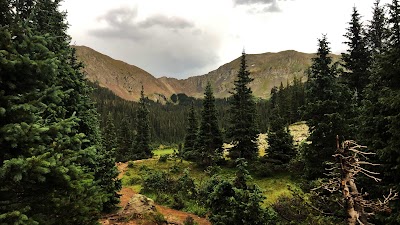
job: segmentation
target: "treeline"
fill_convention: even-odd
[[[77,61],[74,49],[70,47],[70,38],[66,33],[68,25],[65,19],[65,13],[59,11],[60,0],[10,1],[0,1],[0,209],[0,224],[97,224],[101,214],[116,209],[119,199],[118,192],[122,184],[117,180],[118,172],[115,166],[113,149],[107,149],[103,147],[97,112],[89,95],[90,90],[81,71],[82,65]]]
[[[169,102],[162,104],[146,99],[146,104],[149,111],[149,115],[151,138],[151,142],[155,145],[164,144],[166,145],[183,143],[186,132],[187,122],[187,118],[192,102],[197,116],[200,112],[202,104],[202,99],[193,98],[182,93],[171,95]],[[89,85],[94,88],[93,92],[91,96],[97,107],[100,117],[101,127],[104,128],[107,120],[107,115],[111,113],[116,129],[119,130],[124,129],[129,131],[132,139],[136,133],[135,127],[136,121],[136,113],[138,106],[138,102],[128,101],[120,98],[109,90],[89,81]],[[283,116],[288,124],[302,120],[302,116],[300,108],[304,105],[304,82],[299,78],[294,78],[293,83],[281,84],[280,88],[275,88],[273,92],[279,95],[278,99],[273,100],[278,102],[281,110],[286,113]],[[270,113],[269,100],[256,99],[256,111],[259,116],[257,122],[262,133],[268,132]],[[218,123],[223,133],[226,133],[228,121],[229,99],[216,99],[215,101],[218,119]]]

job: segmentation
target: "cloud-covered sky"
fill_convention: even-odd
[[[244,47],[248,54],[270,52],[277,52],[290,49],[309,53],[317,51],[317,39],[326,33],[333,53],[343,52],[346,48],[343,35],[350,19],[352,7],[356,6],[363,18],[365,25],[371,17],[374,0],[200,0],[80,0],[66,0],[62,5],[61,9],[68,12],[67,20],[70,25],[68,32],[72,37],[72,43],[78,45],[85,45],[112,57],[140,67],[157,77],[166,76],[180,78],[204,74],[240,56]],[[381,0],[381,4],[388,4],[391,0]]]

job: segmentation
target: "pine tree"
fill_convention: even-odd
[[[206,204],[210,211],[210,221],[214,224],[230,224],[234,225],[245,224],[252,224],[256,225],[267,224],[274,224],[273,217],[261,204],[265,198],[257,185],[248,185],[246,182],[252,178],[247,170],[247,163],[243,158],[239,158],[236,160],[237,170],[236,176],[233,182],[213,176],[210,183],[211,187],[207,188],[210,190]]]
[[[118,130],[118,145],[116,153],[116,161],[121,162],[125,162],[131,159],[133,159],[133,154],[134,136],[129,128],[131,127],[131,125],[124,116],[124,118],[122,121]]]
[[[47,37],[40,33],[28,22],[14,17],[12,24],[0,27],[1,38],[0,83],[1,89],[0,99],[1,105],[0,112],[0,145],[1,149],[0,158],[0,223],[11,224],[96,224],[102,207],[102,190],[95,182],[94,173],[79,160],[94,153],[93,147],[84,148],[82,144],[88,141],[84,134],[79,132],[79,120],[75,114],[67,116],[62,101],[68,93],[63,92],[61,87],[54,85],[58,83],[58,77],[67,73],[58,55],[50,51],[48,47],[57,44],[56,38]]]
[[[116,130],[111,113],[110,112],[107,116],[107,120],[104,128],[103,135],[103,146],[106,150],[107,151],[115,151],[118,145],[117,141],[117,137]]]
[[[148,111],[146,104],[146,99],[144,95],[144,89],[142,85],[141,96],[139,101],[139,105],[136,116],[137,116],[137,124],[136,128],[137,132],[135,144],[134,155],[134,159],[150,158],[154,155],[153,154],[149,146],[150,142],[149,109]]]
[[[380,5],[380,0],[376,0],[374,4],[373,13],[373,17],[369,24],[367,32],[367,36],[369,51],[370,51],[372,55],[372,59],[373,59],[380,54],[386,49],[388,33],[389,32],[387,26],[387,20],[385,16],[384,8]]]
[[[199,165],[204,166],[209,166],[217,161],[222,158],[222,147],[223,141],[221,132],[218,125],[217,112],[215,106],[215,100],[210,82],[208,82],[205,90],[203,104],[203,108],[201,114],[201,120],[200,124],[199,131],[196,143],[195,148],[197,158],[196,160]]]
[[[183,157],[190,160],[194,160],[196,151],[195,150],[196,143],[198,132],[198,124],[196,114],[193,101],[187,118],[188,123],[186,131],[184,146],[183,151]]]
[[[121,180],[115,179],[118,175],[118,170],[114,167],[115,162],[116,154],[115,152],[118,146],[116,132],[114,124],[111,113],[107,114],[107,120],[105,128],[103,134],[103,147],[104,149],[101,162],[102,164],[98,173],[108,177],[102,180],[104,188],[108,194],[108,200],[103,206],[103,211],[108,212],[114,210],[119,202],[120,195],[114,191],[116,190],[120,190],[122,186]]]
[[[390,35],[388,39],[387,48],[379,55],[375,59],[371,75],[371,82],[366,91],[366,100],[364,101],[363,120],[363,140],[369,147],[372,151],[377,153],[380,161],[384,163],[382,168],[384,177],[382,185],[400,190],[399,167],[400,155],[399,151],[400,147],[400,136],[398,130],[400,126],[400,85],[399,87],[400,79],[400,47],[400,7],[398,1],[394,0],[389,7],[389,30]],[[400,217],[399,213],[393,213],[391,217],[387,217],[384,223],[393,224],[400,222]],[[396,202],[393,212],[398,212],[400,205]]]
[[[336,136],[347,136],[348,128],[345,123],[346,108],[346,104],[349,100],[348,92],[337,82],[337,70],[335,65],[332,65],[332,59],[329,55],[330,51],[326,36],[319,40],[319,48],[316,57],[312,59],[312,66],[310,67],[308,80],[306,86],[306,100],[305,113],[310,131],[310,135],[308,139],[311,143],[304,152],[306,175],[311,179],[323,176],[325,169],[324,161],[329,161],[336,148]]]
[[[368,83],[370,63],[371,63],[370,54],[367,48],[367,43],[364,30],[361,23],[359,14],[356,8],[354,6],[350,23],[350,27],[347,28],[347,32],[344,36],[348,39],[344,43],[348,45],[348,49],[346,53],[342,53],[343,67],[346,69],[343,73],[343,77],[350,90],[352,90],[357,99],[357,102],[360,103],[362,99],[363,92]]]
[[[251,88],[247,86],[254,80],[250,77],[250,73],[247,69],[246,60],[246,55],[243,51],[241,59],[241,66],[238,73],[238,76],[234,83],[235,87],[231,97],[230,120],[230,127],[227,132],[229,137],[235,145],[230,151],[229,155],[232,159],[243,158],[250,160],[255,159],[258,155],[258,148],[256,143],[256,139],[259,132],[256,122],[257,121],[255,100],[254,102]]]
[[[271,112],[270,126],[268,132],[268,159],[273,163],[277,165],[281,165],[288,164],[290,161],[296,154],[293,143],[293,138],[289,132],[284,120],[278,113],[276,109]]]
[[[8,223],[15,223],[19,220],[39,222],[41,224],[96,224],[101,209],[102,210],[113,204],[118,187],[116,178],[118,173],[111,158],[107,158],[102,147],[96,110],[88,95],[90,91],[80,70],[82,66],[76,60],[73,49],[69,45],[69,36],[65,33],[67,26],[64,20],[65,14],[58,12],[59,1],[42,0],[44,1],[17,1],[8,6],[14,13],[5,13],[0,25],[2,34],[2,54],[0,86],[2,91],[0,103],[5,106],[0,131],[2,133],[0,143],[2,150],[0,161],[1,192],[8,193],[0,202],[0,218]],[[32,135],[23,138],[24,133]],[[107,167],[105,171],[100,170]]]

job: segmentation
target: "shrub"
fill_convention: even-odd
[[[157,193],[165,193],[172,189],[174,187],[174,183],[173,181],[167,173],[162,171],[146,171],[144,175],[143,174],[142,185],[143,189],[142,189],[144,193],[150,192]]]
[[[160,193],[156,195],[156,197],[155,201],[159,204],[169,206],[173,206],[174,202],[174,199],[170,196],[168,194],[162,193]]]
[[[204,204],[199,204],[199,202],[197,201],[188,201],[186,202],[186,206],[184,210],[185,211],[194,214],[201,217],[205,217],[206,216],[208,212],[207,208],[205,208]]]
[[[193,218],[194,217],[188,216],[187,216],[184,221],[183,224],[186,225],[196,225],[199,224],[195,222]]]
[[[180,167],[178,165],[174,164],[170,169],[169,172],[176,174],[180,172]]]
[[[253,162],[251,168],[250,166],[249,171],[257,177],[260,178],[264,178],[271,177],[274,173],[274,166],[265,160],[265,157],[261,157],[260,160]]]
[[[134,161],[129,161],[128,164],[128,166],[126,167],[131,168],[135,168],[136,165],[135,165]]]
[[[184,208],[185,208],[185,202],[182,196],[178,194],[174,194],[176,195],[173,195],[173,202],[171,206],[173,209],[180,210]]]
[[[142,182],[142,178],[139,176],[135,175],[135,176],[130,177],[128,181],[128,185],[136,185],[141,183]]]
[[[222,169],[221,168],[220,166],[208,166],[205,171],[205,173],[209,175],[209,176],[213,176],[220,173]]]
[[[161,155],[158,161],[158,162],[162,162],[163,163],[167,162],[167,161],[170,156],[169,154],[164,154],[166,155]]]
[[[165,219],[164,215],[158,212],[154,213],[156,214],[151,214],[150,218],[151,219],[149,220],[157,225],[167,225],[168,223],[169,222]]]

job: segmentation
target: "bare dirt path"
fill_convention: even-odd
[[[199,217],[196,215],[189,213],[172,209],[167,207],[155,204],[157,211],[164,215],[166,219],[174,224],[182,224],[188,216],[192,217],[199,225],[212,225],[209,221],[204,218]],[[138,220],[134,219],[129,221],[121,222],[110,222],[112,217],[112,220],[118,220],[115,213],[111,215],[106,215],[100,222],[104,225],[112,225],[110,224],[119,225],[151,225],[155,224],[148,221]],[[124,186],[118,194],[121,194],[120,201],[120,206],[123,210],[131,199],[137,193],[130,188]],[[121,179],[125,173],[128,167],[128,163],[117,163],[118,170],[120,171],[118,178]]]

